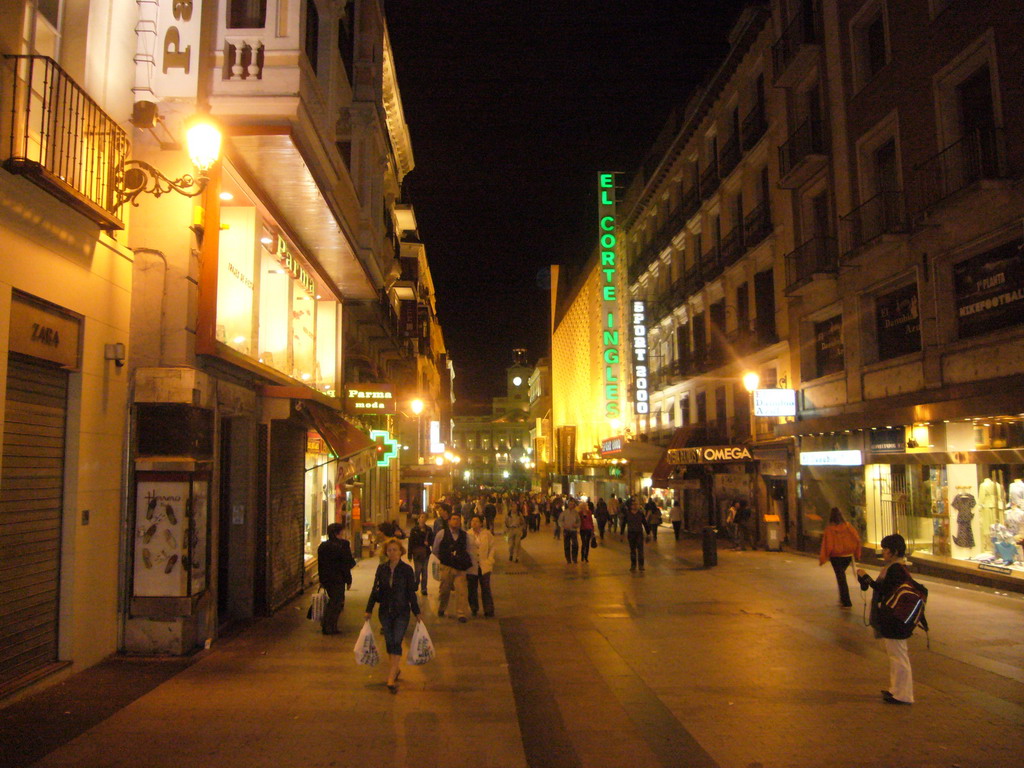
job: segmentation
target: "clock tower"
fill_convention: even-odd
[[[514,360],[513,365],[506,369],[506,387],[508,399],[526,402],[529,400],[529,379],[533,369],[528,366],[526,359],[527,350],[523,348],[513,349]]]

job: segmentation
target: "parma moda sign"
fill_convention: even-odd
[[[735,462],[746,461],[753,461],[753,457],[748,448],[744,446],[704,446],[698,447],[667,449],[667,459],[670,464],[679,465]]]
[[[353,415],[364,413],[391,414],[396,413],[396,401],[390,384],[355,383],[345,385],[345,411]]]
[[[621,414],[621,397],[619,377],[620,345],[618,322],[618,286],[617,237],[615,173],[599,173],[599,241],[600,266],[599,297],[601,324],[601,344],[604,373],[603,381],[605,406],[604,414],[607,419],[619,418]]]

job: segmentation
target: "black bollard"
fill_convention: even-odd
[[[717,548],[716,529],[711,526],[705,526],[702,531],[703,564],[705,568],[716,566],[718,561],[717,554]]]

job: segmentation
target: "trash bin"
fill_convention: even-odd
[[[717,565],[717,546],[716,529],[711,526],[705,526],[702,531],[703,564],[705,568]]]
[[[778,515],[764,514],[766,549],[768,551],[781,551],[782,547],[782,539],[780,519]]]

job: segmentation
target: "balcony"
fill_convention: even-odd
[[[780,168],[780,187],[788,189],[798,188],[814,175],[825,167],[827,160],[828,143],[825,136],[824,127],[820,120],[808,117],[779,148]]]
[[[1006,158],[1005,137],[1003,129],[994,127],[976,129],[914,168],[917,212],[924,212],[958,192],[982,180],[1007,179],[1009,172]]]
[[[743,235],[744,245],[747,250],[751,249],[757,245],[773,232],[770,207],[767,201],[762,201],[749,213],[745,217],[743,223]]]
[[[702,201],[699,190],[699,183],[693,185],[683,193],[680,202],[679,212],[683,222],[687,221],[695,215],[700,209]]]
[[[719,162],[720,170],[720,174],[722,178],[727,178],[739,163],[742,156],[740,144],[740,139],[738,135],[733,135],[724,143],[721,150]]]
[[[886,235],[896,235],[908,232],[908,222],[904,194],[900,191],[881,192],[862,204],[841,219],[840,226],[841,249],[844,260]]]
[[[41,56],[19,56],[9,55],[3,73],[3,116],[9,123],[9,151],[2,165],[11,173],[21,175],[104,229],[123,229],[116,186],[129,152],[128,138],[124,130],[91,99],[52,59]]]
[[[717,189],[720,181],[719,176],[717,160],[713,160],[704,171],[700,174],[700,195],[702,200],[706,200],[712,196]]]
[[[749,151],[757,144],[767,131],[767,122],[764,109],[764,105],[760,104],[752,109],[743,119],[741,132],[742,138],[742,150],[745,152]]]
[[[703,285],[703,278],[700,263],[698,262],[686,270],[684,274],[684,291],[687,296],[693,295],[699,291]]]
[[[806,286],[820,279],[834,279],[838,271],[837,244],[835,238],[818,236],[811,239],[786,256],[787,295],[793,295]]]
[[[743,229],[741,224],[739,224],[722,238],[720,249],[720,254],[723,267],[728,267],[735,263],[745,253],[743,238]]]
[[[775,86],[790,88],[809,70],[820,51],[821,33],[817,13],[805,13],[801,10],[796,14],[777,41],[772,46],[773,65],[775,76]]]
[[[719,276],[722,272],[724,267],[721,258],[720,247],[713,247],[704,253],[701,258],[700,265],[702,280],[705,282],[709,282]]]

